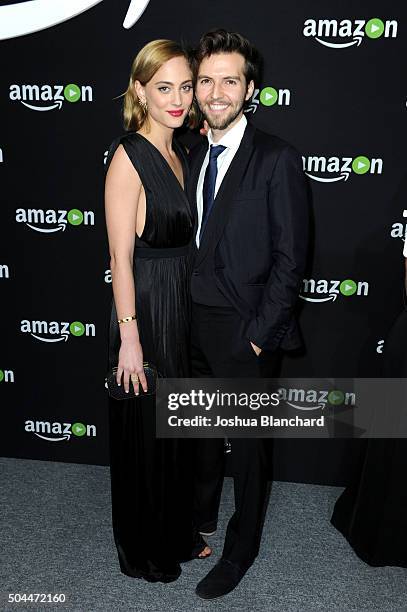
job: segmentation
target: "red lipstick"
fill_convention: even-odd
[[[179,110],[167,111],[171,116],[176,117],[181,117],[184,112],[185,111],[181,109]]]

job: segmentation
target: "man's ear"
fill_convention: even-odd
[[[248,85],[247,88],[247,92],[245,98],[246,102],[253,94],[254,90],[254,82],[255,81],[251,80]]]

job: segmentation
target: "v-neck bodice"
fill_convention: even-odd
[[[155,145],[143,136],[135,132],[130,132],[118,138],[110,147],[107,163],[108,165],[118,145],[122,144],[128,156],[138,173],[146,194],[146,216],[145,225],[141,236],[136,238],[136,246],[158,248],[170,248],[184,246],[191,242],[193,229],[193,221],[190,207],[187,196],[176,176],[167,161]],[[181,146],[174,140],[174,149],[182,164],[185,185],[187,181],[188,166],[186,156]]]
[[[155,149],[163,161],[164,166],[173,174],[179,185],[182,191],[185,191],[186,181],[186,171],[188,164],[183,163],[184,159],[184,153],[182,149],[175,139],[173,139],[173,147],[176,154],[181,164],[183,179],[183,187],[181,184],[172,168],[168,161],[158,148],[157,146],[144,136],[140,133],[136,133],[136,135],[142,138]]]

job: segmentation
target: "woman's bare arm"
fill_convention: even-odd
[[[140,178],[123,147],[119,145],[112,159],[106,176],[105,189],[105,213],[108,236],[113,292],[118,319],[135,314],[135,288],[133,272],[133,260],[138,203],[142,187]],[[119,382],[124,371],[124,387],[128,390],[130,372],[137,372],[141,383],[144,389],[143,379],[142,356],[136,319],[120,325],[121,345],[117,376]]]

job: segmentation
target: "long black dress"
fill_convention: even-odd
[[[358,556],[371,566],[396,566],[407,567],[407,440],[402,437],[392,439],[368,439],[361,455],[359,465],[356,470],[353,482],[349,484],[336,502],[331,522],[346,538]],[[393,325],[386,339],[384,351],[385,364],[384,373],[385,377],[403,378],[407,377],[407,307],[400,314]]]
[[[109,435],[113,533],[118,553],[121,571],[127,575],[153,581],[171,582],[181,574],[180,561],[194,558],[206,545],[192,525],[192,480],[188,472],[190,461],[186,440],[155,438],[155,404],[153,396],[118,401],[109,397]],[[139,175],[146,193],[146,220],[142,236],[136,237],[133,267],[135,282],[137,320],[144,361],[153,363],[163,377],[184,377],[189,375],[189,283],[188,245],[192,237],[192,217],[187,197],[168,163],[155,146],[140,134],[131,132],[115,140],[110,147],[106,165],[106,170],[118,145],[122,144]],[[120,334],[115,305],[113,298],[109,334],[108,368],[117,365],[120,346]],[[187,162],[184,152],[174,139],[174,148],[182,163],[186,184]]]

